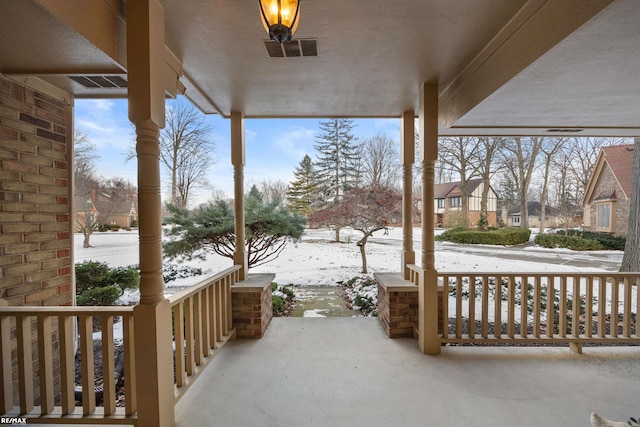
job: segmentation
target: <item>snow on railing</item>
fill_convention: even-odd
[[[173,314],[175,386],[175,403],[179,400],[207,364],[234,335],[235,331],[232,326],[231,286],[239,281],[241,266],[235,265],[180,292],[169,297]]]

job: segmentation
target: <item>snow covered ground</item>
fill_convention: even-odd
[[[435,258],[438,272],[468,272],[475,271],[498,272],[560,272],[617,270],[623,252],[615,251],[581,252],[546,249],[533,246],[524,248],[512,248],[485,246],[458,245],[445,242],[437,242]],[[335,231],[327,229],[310,229],[305,231],[301,241],[288,244],[279,257],[265,265],[251,269],[252,273],[272,272],[276,274],[276,281],[281,284],[312,285],[334,285],[338,281],[347,280],[361,273],[361,259],[359,249],[355,244],[361,233],[351,229],[341,230],[341,243],[332,242]],[[82,248],[82,234],[75,234],[75,262],[90,260],[105,262],[112,266],[121,266],[139,263],[137,231],[99,232],[91,236],[92,248]],[[377,231],[366,246],[369,272],[401,271],[402,228],[393,228],[387,234]],[[212,254],[204,261],[189,261],[188,265],[202,268],[206,274],[213,274],[232,265],[231,259]],[[203,276],[181,279],[167,283],[168,287],[176,286],[181,288],[202,280]],[[417,227],[414,231],[414,244],[418,264],[420,259],[421,230]],[[576,259],[582,260],[579,266],[572,265]]]

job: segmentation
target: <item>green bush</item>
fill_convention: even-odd
[[[123,293],[119,286],[113,285],[110,286],[93,288],[94,289],[88,289],[77,295],[76,303],[80,306],[110,306],[115,305],[116,301]]]
[[[556,234],[581,237],[585,239],[595,240],[599,242],[604,250],[620,250],[624,251],[626,243],[626,238],[607,233],[583,231],[580,230],[571,229],[567,230],[558,230]]]
[[[139,285],[140,280],[140,276],[139,272],[136,268],[128,267],[118,267],[111,270],[110,277],[110,281],[114,282],[114,284],[120,287],[123,291],[128,288],[133,289],[137,289]]]
[[[272,312],[273,316],[278,317],[287,315],[295,300],[295,293],[291,287],[283,286],[278,284],[274,282],[272,285]]]
[[[76,291],[79,293],[86,290],[104,286],[112,283],[109,283],[109,279],[111,271],[107,264],[96,261],[86,261],[75,265]]]
[[[125,289],[133,288],[137,288],[139,284],[140,278],[138,270],[134,266],[110,268],[108,264],[95,261],[86,261],[75,265],[76,286],[77,304],[86,306],[99,305],[114,305],[116,301],[123,293]]]
[[[449,230],[436,237],[436,240],[465,244],[480,244],[503,245],[513,245],[525,243],[529,240],[531,232],[529,229],[517,228],[508,228],[496,230],[489,230],[485,231],[460,228]]]
[[[549,234],[538,234],[534,241],[538,245],[547,248],[566,248],[579,251],[592,250],[599,250],[603,249],[603,245],[598,241],[576,236],[571,236],[554,233]]]

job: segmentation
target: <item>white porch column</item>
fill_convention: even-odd
[[[413,247],[413,169],[413,164],[415,160],[415,138],[414,111],[405,111],[402,116],[401,131],[401,157],[403,176],[403,206],[402,211],[403,231],[402,274],[404,279],[408,280],[410,271],[406,265],[415,264],[415,253]]]
[[[231,153],[232,163],[234,170],[234,200],[236,248],[234,255],[234,265],[241,265],[240,280],[245,280],[248,268],[248,255],[245,248],[245,221],[244,198],[244,176],[245,154],[244,125],[244,118],[242,112],[231,112]]]
[[[159,130],[164,126],[165,115],[164,102],[164,9],[159,0],[138,0],[127,2],[127,51],[129,118],[136,128],[137,139],[138,177],[140,280],[140,302],[134,309],[135,358],[137,383],[138,427],[174,426],[174,411],[173,362],[171,328],[171,310],[169,302],[163,295],[162,263]]]
[[[434,170],[438,147],[438,84],[422,84],[419,95],[419,128],[420,158],[423,170],[422,187],[422,269],[419,288],[419,347],[423,353],[432,354],[439,354],[441,349],[438,337],[438,315],[437,272],[435,268],[434,245]]]

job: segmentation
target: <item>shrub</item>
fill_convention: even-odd
[[[291,287],[281,286],[274,282],[272,285],[272,310],[273,316],[279,317],[282,316],[287,315],[295,300],[295,293]]]
[[[436,237],[436,240],[447,241],[464,244],[482,244],[503,245],[507,246],[525,243],[529,240],[531,232],[529,229],[519,228],[508,228],[496,230],[487,230],[487,231],[458,228],[447,231]]]
[[[163,279],[165,283],[181,278],[191,277],[193,276],[202,275],[203,273],[201,268],[192,267],[183,265],[179,265],[168,263],[163,263]]]
[[[75,265],[76,291],[79,293],[89,289],[105,286],[109,281],[110,273],[110,269],[107,264],[96,261],[86,261]]]
[[[599,242],[604,250],[625,250],[626,237],[615,236],[609,233],[582,231],[580,230],[570,229],[568,230],[558,230],[556,234],[581,237],[585,239],[595,240]]]
[[[566,248],[579,251],[590,250],[600,250],[604,248],[598,241],[575,236],[571,236],[553,233],[555,234],[538,234],[534,241],[538,245],[547,248]]]
[[[467,215],[462,211],[447,211],[444,217],[444,227],[449,228],[454,228],[467,227],[467,220],[468,222]]]
[[[123,293],[125,289],[138,287],[140,278],[137,268],[134,266],[111,268],[105,263],[94,261],[86,261],[75,265],[76,286],[77,304],[86,306],[99,305],[114,305],[116,301]]]
[[[377,282],[369,276],[365,275],[363,276],[357,276],[350,279],[346,282],[337,282],[341,285],[346,286],[345,292],[347,298],[351,304],[352,309],[360,311],[360,316],[377,316]]]
[[[118,298],[122,295],[122,291],[120,287],[115,285],[111,285],[104,287],[99,287],[91,289],[88,289],[77,295],[77,305],[82,306],[108,306],[115,305]]]
[[[116,285],[120,287],[123,291],[128,288],[137,289],[139,285],[140,280],[140,276],[139,271],[135,268],[130,266],[128,267],[118,267],[111,270],[110,279]]]

